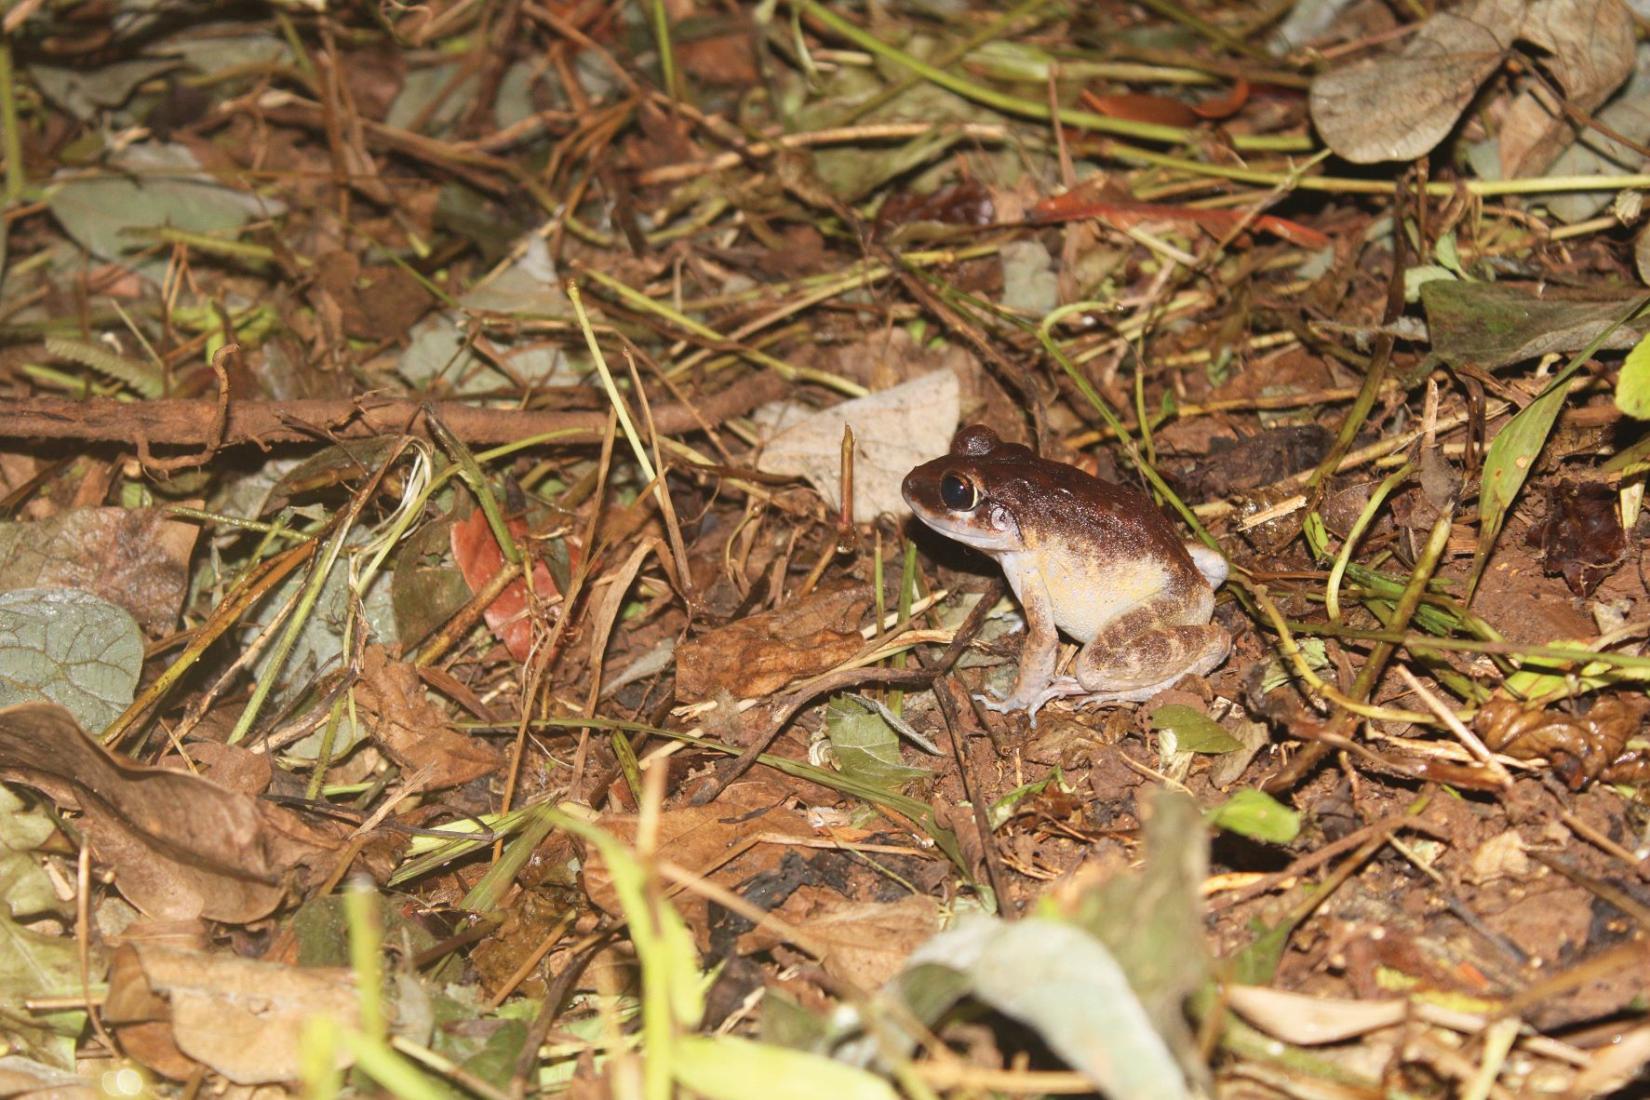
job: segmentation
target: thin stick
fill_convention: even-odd
[[[1433,693],[1428,689],[1403,665],[1398,665],[1396,671],[1406,684],[1484,767],[1492,773],[1504,788],[1511,788],[1514,778],[1481,740]]]

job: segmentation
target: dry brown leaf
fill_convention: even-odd
[[[357,999],[352,972],[343,968],[300,968],[222,954],[206,954],[145,943],[120,948],[112,971],[106,1020],[119,1028],[123,1043],[141,1036],[144,1053],[157,1059],[151,1067],[170,1076],[178,1076],[180,1055],[206,1066],[237,1084],[260,1084],[294,1079],[301,1064],[301,1038],[309,1020],[332,1020],[339,1028],[355,1024]],[[338,1068],[349,1065],[350,1056],[339,1048]]]
[[[1527,13],[1519,37],[1547,52],[1542,66],[1552,74],[1572,107],[1591,114],[1630,75],[1634,62],[1635,29],[1631,15],[1621,0],[1536,0]],[[1574,138],[1576,127],[1544,84],[1533,84],[1512,102],[1500,126],[1499,149],[1503,178],[1537,175],[1546,170]]]
[[[89,1080],[20,1055],[0,1056],[0,1096],[22,1100],[100,1100],[108,1094],[95,1088]]]
[[[153,917],[182,920],[199,917],[243,924],[269,914],[284,897],[286,873],[332,849],[336,841],[282,808],[226,789],[199,777],[162,768],[145,767],[115,756],[91,739],[66,710],[53,704],[28,703],[0,710],[0,777],[39,789],[63,807],[80,810],[94,858],[112,869],[119,890],[136,908]]]
[[[329,296],[339,311],[339,323],[346,334],[376,341],[394,339],[404,335],[429,309],[433,299],[413,275],[401,267],[385,266],[362,269],[359,258],[340,249],[318,259],[315,289]]]
[[[64,587],[85,589],[127,610],[150,636],[167,632],[175,627],[187,585],[187,571],[198,527],[169,519],[161,509],[97,508],[76,509],[38,523],[0,523],[0,590],[28,587]]]
[[[1500,65],[1505,51],[1512,45],[1526,9],[1523,0],[1481,0],[1464,11],[1434,14],[1396,56],[1362,61],[1328,71],[1313,81],[1309,98],[1312,118],[1322,138],[1338,155],[1357,163],[1415,159],[1433,149],[1448,133],[1483,81]]]
[[[898,516],[910,513],[899,490],[904,476],[913,466],[945,453],[960,420],[960,388],[955,372],[940,368],[889,389],[816,411],[770,437],[757,466],[767,472],[805,477],[834,511],[840,507],[841,450],[845,427],[851,426],[854,434],[853,516],[860,521],[885,513]]]
[[[121,946],[113,955],[107,977],[108,989],[101,1011],[103,1022],[117,1032],[122,1051],[152,1071],[173,1080],[186,1080],[197,1069],[197,1064],[179,1049],[172,1033],[169,1003],[152,989],[144,976],[137,952],[130,946]]]
[[[749,780],[733,784],[711,805],[674,807],[661,812],[656,845],[661,857],[690,872],[701,873],[723,885],[747,881],[753,875],[776,868],[787,850],[780,844],[759,843],[731,860],[728,853],[752,835],[766,833],[807,838],[815,834],[801,817],[783,805],[792,793],[787,787],[771,780]],[[594,906],[616,917],[622,912],[607,869],[596,850],[590,849],[580,879]],[[706,946],[705,901],[688,891],[673,900],[699,939],[701,948]],[[636,834],[634,817],[605,816],[599,824],[629,846]]]
[[[805,928],[813,943],[826,946],[827,952],[821,962],[827,972],[862,989],[878,988],[900,972],[911,952],[939,930],[938,904],[930,897],[914,894],[892,903],[850,901],[834,891],[820,887],[804,886],[795,891],[775,913],[791,924]],[[774,945],[779,938],[767,928],[759,928],[741,937],[737,944],[742,955]]]
[[[354,689],[358,706],[367,712],[372,737],[396,763],[411,772],[427,773],[421,787],[428,790],[457,786],[502,768],[502,756],[491,747],[452,728],[439,707],[428,698],[416,670],[409,663],[391,661],[382,646],[369,646],[364,653],[361,679]]]
[[[232,745],[211,741],[203,741],[189,745],[188,750],[199,774],[225,788],[255,798],[260,796],[269,789],[274,773],[269,754],[256,752],[239,745]],[[186,766],[175,757],[167,757],[160,762],[173,770],[185,770]]]
[[[1628,751],[1628,742],[1643,726],[1645,706],[1641,696],[1603,694],[1585,714],[1569,714],[1557,709],[1528,708],[1523,704],[1506,698],[1493,698],[1481,706],[1474,718],[1473,727],[1490,749],[1520,759],[1547,758],[1557,774],[1573,789],[1579,789],[1598,779],[1613,780],[1612,767],[1637,764],[1634,754]]]
[[[1225,991],[1229,1004],[1254,1026],[1276,1038],[1299,1045],[1315,1045],[1342,1041],[1403,1022],[1412,1010],[1405,1000],[1363,1001],[1312,996],[1255,986],[1230,986]]]
[[[865,645],[857,626],[871,600],[864,586],[820,591],[799,603],[739,620],[682,642],[677,649],[677,699],[685,703],[708,699],[722,691],[738,697],[762,697],[799,678],[823,672],[854,656]]]

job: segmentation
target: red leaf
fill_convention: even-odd
[[[1246,79],[1239,77],[1237,83],[1225,97],[1205,100],[1192,106],[1191,110],[1203,119],[1214,120],[1223,119],[1235,114],[1246,104],[1250,94],[1250,85]]]
[[[1079,189],[1042,200],[1027,215],[1034,224],[1093,218],[1113,227],[1124,228],[1147,222],[1168,222],[1200,228],[1222,237],[1241,225],[1268,233],[1302,247],[1319,249],[1329,244],[1329,238],[1321,232],[1296,222],[1270,215],[1251,217],[1242,211],[1185,207],[1124,200],[1118,201],[1100,199],[1090,191]]]
[[[1146,123],[1184,127],[1196,124],[1198,117],[1194,110],[1179,101],[1156,95],[1132,93],[1101,95],[1086,90],[1081,93],[1082,101],[1097,113],[1111,117]]]
[[[505,564],[504,555],[482,511],[478,509],[468,517],[452,524],[450,541],[455,560],[472,594],[482,591]],[[489,627],[517,661],[525,661],[530,653],[533,635],[529,596],[525,579],[518,578],[509,584],[485,610],[484,617]],[[544,561],[535,558],[531,562],[534,593],[542,600],[559,592]],[[519,548],[527,542],[528,528],[524,519],[514,518],[507,521],[507,527]]]

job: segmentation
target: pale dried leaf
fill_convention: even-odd
[[[1628,76],[1633,69],[1635,28],[1630,14],[1620,0],[1536,0],[1527,13],[1519,37],[1548,53],[1543,61],[1573,107],[1583,112],[1593,112]],[[1550,167],[1574,135],[1575,126],[1547,87],[1533,84],[1514,100],[1502,121],[1499,146],[1502,176],[1512,178],[1538,174]]]
[[[885,513],[897,516],[910,514],[900,492],[901,481],[913,466],[946,453],[960,418],[959,384],[953,371],[941,368],[900,385],[817,412],[770,438],[757,467],[771,473],[801,476],[817,489],[833,511],[839,508],[843,427],[851,425],[854,435],[853,516],[860,521]]]
[[[194,775],[138,765],[117,757],[89,738],[66,710],[52,704],[30,703],[0,710],[0,777],[40,789],[61,806],[83,812],[82,824],[97,862],[112,867],[117,886],[132,904],[150,916],[168,919],[209,918],[242,924],[268,915],[285,894],[284,875],[301,862],[316,859],[331,847],[334,839],[309,827],[289,811],[228,790]]]
[[[199,526],[170,519],[163,510],[102,507],[70,510],[48,520],[29,523],[0,523],[0,590],[29,587],[82,588],[126,609],[146,632],[155,635],[174,630],[186,589],[188,568]]]
[[[344,968],[294,967],[224,954],[206,954],[141,943],[125,949],[137,953],[143,979],[154,993],[170,1000],[172,1032],[179,1050],[237,1084],[257,1084],[294,1079],[302,1063],[301,1044],[304,1028],[311,1019],[332,1020],[341,1028],[355,1025],[357,998],[352,973]],[[340,1047],[337,1055],[339,1068],[348,1064],[350,1055]]]
[[[1258,1029],[1282,1041],[1303,1045],[1315,1045],[1344,1041],[1403,1021],[1409,1013],[1409,1006],[1403,1000],[1365,1001],[1317,997],[1256,986],[1228,986],[1225,991],[1228,1004]]]
[[[1311,115],[1319,133],[1337,154],[1356,163],[1411,160],[1427,153],[1446,136],[1485,78],[1498,67],[1523,17],[1523,0],[1483,0],[1464,12],[1433,15],[1397,56],[1362,61],[1330,70],[1314,80],[1310,94]]]

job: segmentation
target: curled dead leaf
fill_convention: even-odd
[[[1326,71],[1313,82],[1310,92],[1310,114],[1322,138],[1338,155],[1356,163],[1411,160],[1426,154],[1446,136],[1481,84],[1500,65],[1522,21],[1525,6],[1522,0],[1482,0],[1459,12],[1445,12],[1432,16],[1396,56],[1366,60]]]
[[[397,763],[409,771],[423,775],[422,788],[429,790],[457,786],[502,768],[502,757],[490,746],[451,727],[438,706],[429,699],[416,670],[409,663],[390,660],[383,646],[368,646],[363,656],[361,680],[354,689],[358,706],[366,712],[373,740]]]
[[[292,1080],[302,1065],[303,1033],[312,1020],[331,1021],[338,1027],[355,1025],[357,998],[352,972],[343,968],[297,967],[222,954],[210,954],[151,944],[133,944],[119,949],[112,970],[105,1019],[128,1042],[148,1055],[152,1069],[172,1077],[185,1076],[193,1063],[203,1064],[236,1084],[251,1085]],[[349,1065],[350,1056],[340,1045],[337,1056],[339,1069]]]
[[[39,789],[62,807],[82,811],[84,830],[96,860],[112,869],[117,887],[135,907],[152,917],[171,919],[206,918],[244,924],[269,914],[284,897],[288,873],[317,860],[337,845],[335,836],[312,827],[286,809],[237,793],[194,775],[132,763],[114,755],[90,738],[67,711],[51,703],[27,703],[0,710],[0,777]]]
[[[1507,699],[1493,699],[1481,707],[1474,718],[1474,728],[1490,749],[1520,759],[1547,758],[1571,789],[1578,789],[1621,768],[1630,768],[1639,762],[1626,752],[1628,740],[1640,729],[1646,707],[1641,699],[1630,702],[1625,696],[1612,694],[1601,696],[1585,714],[1571,715],[1552,710],[1527,710],[1523,704]]]

